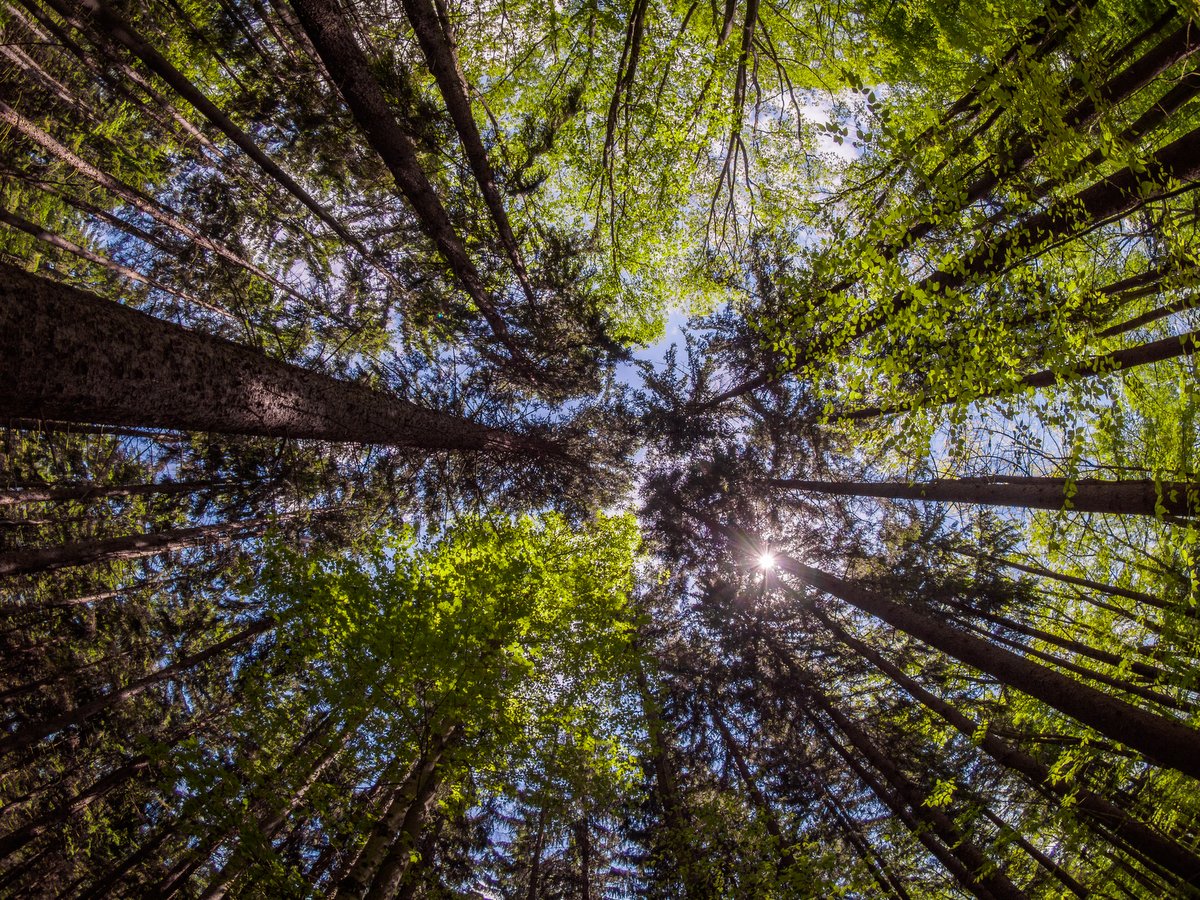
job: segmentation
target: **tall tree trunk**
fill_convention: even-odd
[[[833,495],[966,503],[1020,508],[1134,515],[1191,517],[1200,512],[1200,483],[1138,479],[1107,481],[1101,479],[1015,476],[984,476],[913,483],[883,482],[827,482],[797,479],[764,479],[759,483],[769,487]]]
[[[190,494],[205,490],[222,489],[235,486],[236,482],[209,480],[123,485],[99,484],[81,484],[67,485],[26,482],[11,483],[0,488],[0,506],[39,502],[87,501],[100,498]]]
[[[10,266],[0,266],[0,415],[229,433],[381,444],[439,450],[517,451],[543,457],[554,450],[546,443],[417,406],[405,400],[266,357],[256,350],[174,325],[70,287],[51,282]]]
[[[143,275],[138,271],[106,257],[50,231],[44,227],[24,219],[0,207],[0,222],[27,234],[50,246],[92,263],[127,279],[173,296],[187,303],[221,316],[235,322],[240,321],[232,313],[202,301],[184,292]]]
[[[1149,605],[1158,609],[1167,609],[1172,605],[1152,595],[1140,591],[1114,586],[1084,578],[1060,573],[1046,568],[978,552],[966,547],[953,547],[952,552],[1049,579],[1113,596],[1121,597]]]
[[[1173,720],[1151,713],[993,644],[916,607],[890,599],[846,579],[806,565],[785,554],[776,555],[776,568],[886,623],[964,663],[995,677],[999,682],[1039,700],[1116,741],[1141,752],[1150,761],[1200,779],[1200,731]],[[764,545],[741,531],[724,526],[703,513],[688,512],[734,548]]]
[[[151,687],[176,677],[202,663],[215,658],[271,629],[275,621],[270,618],[261,618],[230,637],[134,680],[123,687],[51,718],[27,724],[17,732],[0,737],[0,756],[25,750],[50,735],[69,727],[80,727],[96,716],[139,695]]]
[[[903,774],[866,734],[821,695],[812,697],[814,704],[825,710],[858,753],[882,776],[882,781],[867,768],[858,757],[838,742],[811,710],[805,710],[806,715],[832,748],[872,791],[943,865],[965,890],[980,900],[1025,900],[1026,895],[998,870],[991,877],[984,874],[992,866],[986,856],[960,831],[951,818],[939,809],[924,805],[924,792]]]
[[[1164,361],[1194,355],[1200,348],[1200,330],[1177,336],[1171,336],[1155,341],[1092,357],[1068,370],[1045,370],[1025,375],[1012,384],[985,391],[977,396],[960,398],[934,399],[931,404],[940,406],[963,401],[973,402],[1009,395],[1027,388],[1041,388],[1054,386],[1060,383],[1102,376]],[[884,407],[866,407],[836,415],[837,421],[859,421],[931,406],[929,401],[918,397],[911,405]]]
[[[490,213],[503,246],[529,300],[534,301],[533,292],[519,248],[505,209],[490,162],[471,108],[468,85],[459,64],[449,21],[439,17],[440,10],[433,7],[437,0],[402,0],[405,13],[414,31],[429,68],[436,80],[476,180]]]
[[[854,846],[873,878],[884,892],[892,894],[899,900],[912,900],[911,896],[901,880],[892,872],[887,860],[884,856],[860,831],[857,824],[842,804],[834,795],[827,784],[822,779],[821,788],[834,818],[846,839]]]
[[[92,22],[109,37],[127,49],[190,104],[213,125],[223,133],[267,175],[333,230],[336,235],[391,281],[396,282],[395,276],[377,263],[367,249],[327,210],[263,151],[246,132],[241,129],[180,71],[102,0],[74,0],[89,16]],[[46,0],[48,4],[66,18],[70,17],[72,4],[66,0]]]
[[[105,562],[134,560],[208,543],[217,538],[227,536],[248,537],[260,532],[268,525],[281,519],[260,518],[110,538],[82,541],[41,548],[21,549],[0,552],[0,577],[48,572],[66,568]]]
[[[429,743],[401,783],[392,791],[383,814],[370,832],[367,843],[349,871],[338,881],[333,897],[337,900],[357,900],[367,891],[367,897],[390,896],[400,884],[417,836],[439,782],[442,760],[462,732],[457,724],[442,727],[430,736]]]
[[[814,608],[813,613],[837,639],[875,667],[916,700],[940,717],[999,764],[1024,776],[1034,786],[1070,804],[1090,822],[1110,831],[1146,857],[1192,885],[1200,886],[1200,857],[1131,816],[1128,810],[1080,784],[1053,777],[1050,768],[1019,748],[996,736],[991,728],[980,731],[979,724],[960,712],[949,702],[938,697],[923,687],[879,652],[851,634],[827,616]]]
[[[501,342],[520,369],[529,375],[534,369],[489,296],[482,279],[455,230],[436,191],[421,167],[414,142],[397,121],[348,23],[330,0],[291,0],[291,4],[330,75],[371,145],[382,159],[415,212],[420,223],[484,317],[497,340]]]
[[[104,172],[86,161],[19,113],[5,102],[0,99],[0,121],[10,126],[41,148],[105,189],[164,226],[173,230],[236,266],[245,270],[303,302],[308,300],[292,288],[224,244],[209,238],[139,190]]]

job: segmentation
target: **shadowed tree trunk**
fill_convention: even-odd
[[[1019,748],[998,737],[989,729],[984,730],[981,737],[978,723],[961,713],[949,702],[938,697],[920,685],[881,653],[849,633],[815,608],[812,612],[837,639],[874,666],[911,696],[939,716],[998,763],[1024,776],[1037,788],[1064,800],[1068,799],[1085,818],[1111,832],[1149,859],[1193,885],[1200,886],[1200,857],[1134,818],[1122,807],[1082,785],[1053,777],[1050,768]]]
[[[10,266],[0,265],[0,415],[213,432],[381,444],[437,450],[480,450],[521,452],[536,457],[556,452],[546,443],[421,407],[399,398],[271,359],[253,349],[184,328]]]
[[[165,496],[194,493],[205,490],[220,489],[234,486],[235,482],[199,481],[195,482],[169,482],[128,485],[94,484],[82,484],[66,486],[29,483],[10,484],[0,488],[0,506],[39,502],[62,502],[75,500],[82,501],[112,497],[127,497],[153,495]]]
[[[1200,482],[1158,482],[1148,479],[1109,481],[1094,479],[1070,479],[1054,477],[984,476],[913,483],[829,482],[798,479],[764,479],[759,483],[769,487],[833,495],[964,503],[1034,509],[1156,516],[1165,515],[1191,517],[1200,509]]]
[[[372,147],[380,156],[416,214],[422,228],[434,243],[487,322],[493,334],[504,346],[515,363],[528,374],[533,373],[533,366],[515,340],[488,293],[481,277],[454,228],[436,191],[421,167],[413,140],[403,129],[393,113],[348,22],[330,0],[291,0],[291,4],[336,86]]]
[[[202,544],[227,535],[246,537],[259,533],[270,524],[292,518],[295,514],[290,515],[213,524],[186,528],[61,544],[47,547],[23,549],[0,552],[0,577],[38,573],[103,562],[134,560]]]

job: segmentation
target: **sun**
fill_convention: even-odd
[[[768,551],[767,551],[760,554],[757,561],[758,567],[766,570],[773,569],[776,564],[776,558],[774,554]]]

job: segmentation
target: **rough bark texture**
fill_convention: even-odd
[[[10,266],[0,265],[0,415],[213,432],[380,444],[438,450],[518,450],[537,455],[552,451],[546,444],[421,407],[398,398],[267,358],[256,350],[169,323],[67,286],[54,283]]]

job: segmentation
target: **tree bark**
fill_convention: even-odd
[[[124,687],[46,720],[30,723],[17,732],[0,737],[0,756],[19,752],[32,746],[44,738],[66,728],[82,726],[95,716],[141,694],[149,688],[175,677],[204,662],[217,657],[231,649],[271,629],[275,621],[270,618],[263,618],[253,622],[236,634],[133,681]]]
[[[442,759],[461,731],[457,724],[442,727],[430,737],[429,743],[402,782],[391,793],[384,813],[371,831],[366,845],[350,870],[336,885],[334,900],[358,900],[366,891],[369,898],[390,896],[401,881],[418,833],[437,787]]]
[[[227,535],[246,537],[258,532],[277,519],[257,519],[223,523],[70,543],[47,547],[13,550],[0,552],[0,577],[48,572],[66,568],[105,562],[134,560],[202,544]]]
[[[882,782],[831,735],[811,711],[806,710],[807,716],[833,749],[874,793],[942,864],[964,889],[980,900],[1025,900],[1026,895],[999,871],[990,876],[982,875],[991,862],[957,827],[951,818],[940,810],[925,805],[923,794],[865,734],[822,695],[810,692],[815,704],[829,715],[854,748],[884,777]]]
[[[1124,349],[1094,356],[1067,370],[1044,370],[1022,376],[1011,384],[970,397],[935,400],[937,406],[963,401],[972,402],[1006,396],[1026,388],[1044,388],[1063,383],[1106,375],[1164,361],[1194,355],[1200,348],[1200,331],[1193,331],[1182,335],[1169,337]],[[913,405],[886,407],[868,407],[840,414],[836,418],[840,421],[859,421],[927,407],[927,403],[918,397]]]
[[[517,344],[488,294],[481,277],[470,258],[435,190],[420,165],[415,144],[394,116],[348,23],[329,0],[291,0],[291,4],[332,79],[373,148],[383,161],[416,214],[419,222],[485,319],[496,339],[502,343],[515,363],[528,373],[533,369],[524,352]]]
[[[1082,785],[1054,778],[1049,768],[1029,754],[996,736],[989,727],[980,732],[979,725],[946,701],[924,688],[878,651],[852,635],[825,615],[814,609],[813,613],[836,639],[873,665],[902,689],[945,721],[999,764],[1022,775],[1035,787],[1073,804],[1086,819],[1112,832],[1146,857],[1194,886],[1200,886],[1200,857],[1134,818],[1122,807]]]
[[[490,213],[502,243],[528,299],[533,302],[533,292],[523,260],[500,194],[491,165],[470,105],[468,85],[460,67],[448,21],[439,21],[438,11],[433,6],[434,0],[403,0],[403,7],[430,69],[436,80],[476,180]]]
[[[437,450],[493,450],[544,456],[555,452],[550,444],[421,407],[402,399],[271,359],[253,349],[184,328],[14,268],[0,265],[0,415],[239,434],[381,444]]]
[[[1109,481],[1085,478],[1072,480],[1056,477],[1004,476],[983,476],[908,484],[895,482],[826,482],[797,479],[764,479],[761,483],[768,487],[834,495],[963,503],[1058,511],[1064,509],[1081,512],[1155,516],[1164,515],[1191,517],[1200,512],[1200,482],[1157,482],[1147,479]],[[1068,485],[1076,492],[1068,498]]]
[[[0,487],[0,506],[40,502],[86,501],[100,498],[157,495],[167,496],[194,493],[205,490],[228,488],[236,485],[236,482],[211,481],[172,482],[126,485],[92,484],[80,484],[65,486],[24,482]]]

